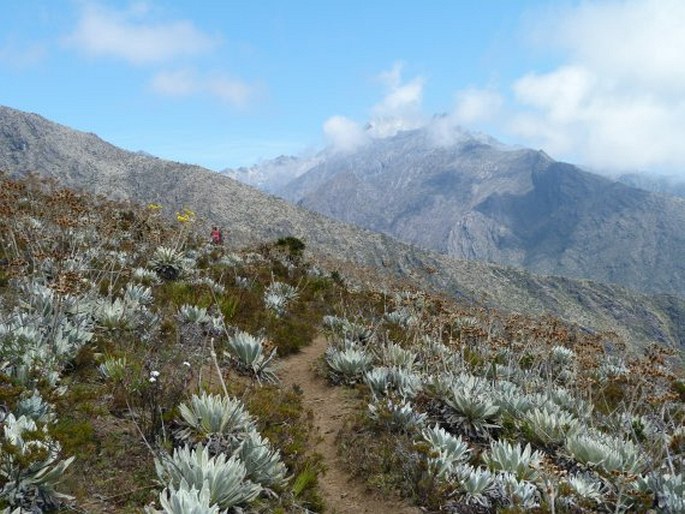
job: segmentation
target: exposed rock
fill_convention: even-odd
[[[454,259],[399,242],[387,236],[354,227],[292,205],[222,175],[196,166],[167,161],[117,148],[94,135],[76,131],[37,116],[0,106],[0,168],[17,177],[32,172],[59,180],[64,185],[143,203],[161,203],[169,214],[188,206],[209,224],[221,225],[230,245],[247,245],[290,235],[305,240],[308,250],[322,259],[328,258],[349,263],[349,273],[358,273],[364,269],[372,269],[374,280],[381,280],[383,276],[405,279],[408,284],[427,288],[512,311],[533,314],[550,313],[593,330],[613,330],[639,346],[655,341],[666,344],[684,345],[685,301],[677,297],[639,294],[620,287],[554,277],[535,276],[527,272],[490,264]],[[489,227],[491,237],[497,236],[497,226]],[[484,198],[492,193],[482,191]]]
[[[647,192],[586,172],[573,165],[557,162],[541,151],[508,147],[465,133],[449,145],[436,145],[428,128],[397,133],[394,137],[375,140],[352,153],[330,155],[282,189],[280,194],[306,208],[461,259],[473,259],[526,268],[534,272],[614,283],[647,292],[661,292],[685,295],[685,199]]]

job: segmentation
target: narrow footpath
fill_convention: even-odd
[[[332,387],[313,371],[314,362],[324,353],[327,343],[324,337],[320,336],[298,354],[282,359],[279,375],[285,387],[299,386],[302,390],[304,407],[310,409],[314,416],[314,427],[321,439],[314,449],[322,455],[328,468],[324,476],[319,479],[322,494],[327,506],[327,514],[357,514],[364,513],[385,514],[418,514],[422,512],[418,508],[409,506],[401,500],[380,496],[349,476],[341,467],[336,448],[335,440],[344,420],[354,409],[354,401],[351,396],[351,392],[341,387]]]

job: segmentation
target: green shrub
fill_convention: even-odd
[[[306,246],[304,242],[298,238],[292,236],[288,236],[283,238],[279,238],[276,242],[276,246],[281,247],[287,248],[288,253],[293,257],[301,257],[303,253]]]

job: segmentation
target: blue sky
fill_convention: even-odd
[[[118,146],[218,169],[249,164],[279,155],[311,152],[330,144],[349,151],[368,137],[384,137],[399,129],[427,125],[434,113],[446,113],[445,124],[486,132],[506,142],[545,149],[553,157],[604,169],[636,169],[675,173],[685,170],[685,2],[680,0],[570,1],[517,0],[371,1],[222,1],[4,0],[0,28],[0,104],[36,113],[79,130],[94,132]],[[375,128],[370,134],[363,130],[369,120]]]

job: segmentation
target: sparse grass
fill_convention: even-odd
[[[416,468],[406,458],[414,453],[413,441],[408,434],[380,430],[370,422],[364,413],[357,417],[346,421],[338,435],[338,453],[347,471],[354,477],[363,481],[371,487],[385,494],[396,494],[401,491],[403,495],[410,498],[422,496],[427,501],[430,495],[425,489],[427,484],[419,483],[420,477]]]
[[[291,486],[291,491],[297,502],[315,512],[323,509],[323,501],[318,490],[318,477],[323,471],[325,465],[320,455],[309,451],[315,441],[312,413],[303,408],[301,394],[294,390],[287,390],[274,386],[266,386],[250,390],[246,395],[246,403],[250,411],[257,419],[260,432],[281,450],[284,461],[295,480]]]

